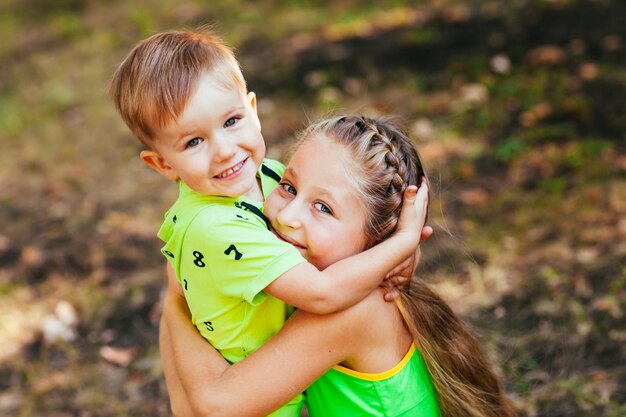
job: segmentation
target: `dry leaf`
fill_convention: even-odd
[[[127,347],[123,347],[103,346],[100,350],[100,355],[108,362],[119,366],[126,367],[138,356],[139,352],[139,347],[135,346]]]

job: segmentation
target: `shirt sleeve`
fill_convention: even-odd
[[[205,264],[208,270],[208,276],[214,288],[227,296],[242,298],[255,306],[265,298],[264,288],[284,273],[299,264],[306,261],[293,246],[277,238],[265,225],[251,213],[246,213],[218,222],[207,212],[197,217],[187,232],[183,249],[183,257],[196,265]]]

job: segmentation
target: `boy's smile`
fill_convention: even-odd
[[[239,173],[248,159],[245,160],[237,164],[233,167],[228,169],[221,173],[216,176],[216,178],[223,179],[231,176],[234,174]]]
[[[206,73],[200,79],[196,91],[190,98],[180,117],[166,126],[157,133],[153,150],[142,152],[141,158],[149,165],[170,179],[179,179],[199,194],[232,197],[243,195],[256,200],[262,199],[261,191],[256,179],[256,173],[265,155],[265,145],[260,130],[260,125],[256,112],[256,98],[253,92],[246,94],[234,84],[227,86],[211,73]]]

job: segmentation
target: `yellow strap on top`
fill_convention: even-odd
[[[401,371],[404,366],[409,362],[416,348],[415,344],[412,343],[408,351],[400,362],[390,369],[381,373],[365,373],[353,370],[343,366],[339,365],[334,366],[333,369],[348,375],[361,379],[371,381],[378,381],[383,380],[389,378],[394,375]]]

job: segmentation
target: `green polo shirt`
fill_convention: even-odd
[[[237,362],[258,348],[282,327],[286,319],[288,308],[284,302],[267,294],[262,290],[278,277],[295,266],[306,261],[294,247],[276,237],[269,229],[269,223],[262,213],[263,204],[243,197],[234,198],[199,195],[180,181],[180,196],[166,214],[158,235],[165,243],[162,252],[172,264],[183,289],[192,317],[192,321],[203,337],[231,363]],[[265,197],[276,187],[284,171],[284,166],[277,161],[265,160],[257,173]],[[275,415],[298,416],[293,406],[294,411]]]

